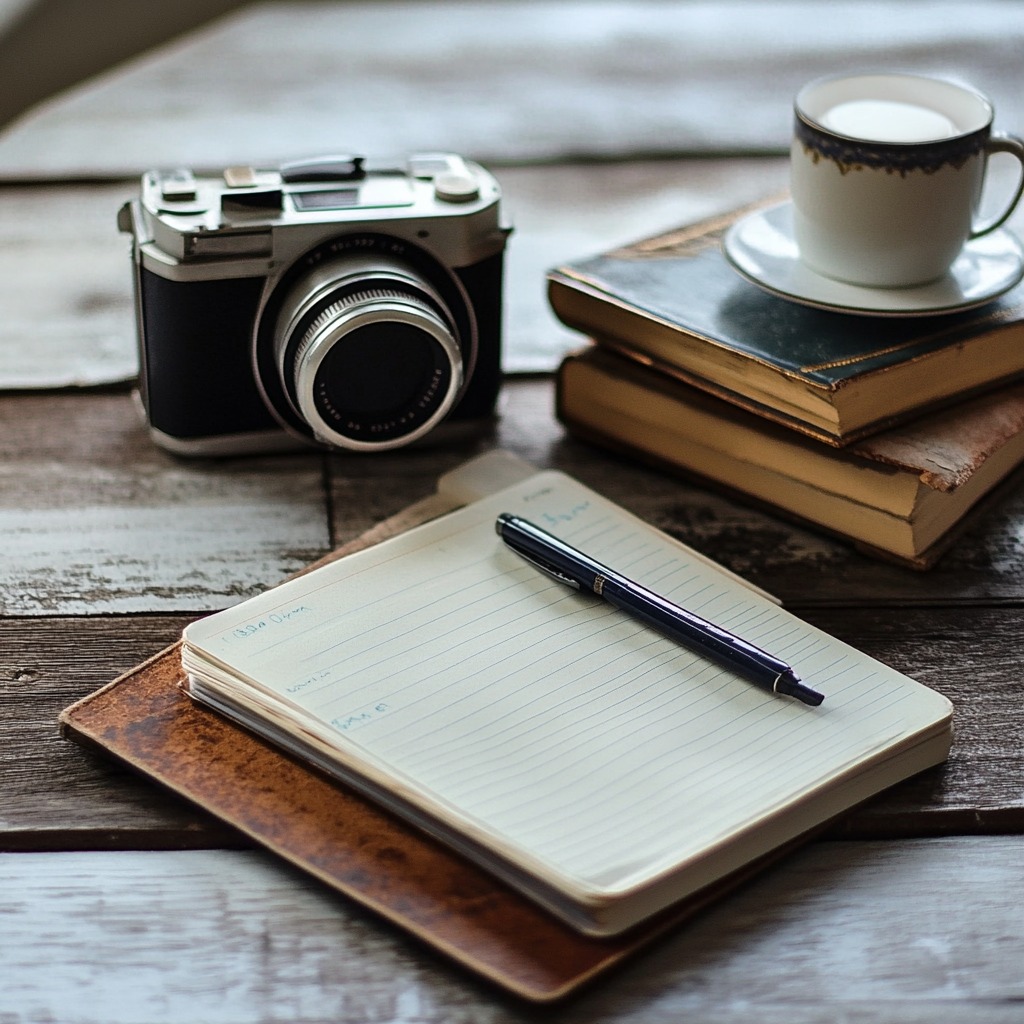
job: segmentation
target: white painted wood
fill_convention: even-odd
[[[294,470],[283,467],[272,473],[234,472],[215,477],[185,467],[165,470],[142,484],[143,495],[131,471],[112,469],[98,482],[95,470],[82,474],[63,466],[18,467],[21,486],[28,480],[36,494],[44,494],[54,471],[63,474],[62,485],[86,490],[102,482],[106,492],[75,506],[0,508],[0,532],[9,546],[2,557],[4,586],[0,602],[0,615],[132,613],[216,609],[241,601],[288,575],[328,548],[319,469],[308,470],[308,459]],[[0,488],[10,482],[10,467],[0,467]]]
[[[216,609],[242,600],[308,563],[330,547],[320,455],[302,453],[262,459],[182,461],[155,448],[128,396],[69,396],[26,398],[4,403],[0,426],[0,615],[98,614]],[[51,445],[39,445],[39,437],[49,431]]]
[[[788,143],[791,97],[805,80],[838,70],[880,67],[958,75],[991,92],[1007,128],[1024,124],[1024,94],[1020,54],[1024,48],[1024,7],[1001,0],[910,0],[897,4],[859,0],[830,1],[824,18],[818,0],[694,0],[682,4],[650,0],[475,0],[363,0],[351,3],[258,3],[43,106],[7,132],[0,145],[0,175],[137,172],[148,166],[185,163],[214,166],[353,147],[374,153],[450,147],[490,161],[567,159],[576,156],[784,151]]]
[[[167,1022],[319,1021],[406,1024],[507,1024],[537,1020],[537,1011],[501,998],[390,929],[260,852],[17,854],[0,855],[0,1021]],[[726,1022],[994,1022],[1018,1021],[1024,990],[1024,917],[1015,896],[1024,867],[1024,848],[1018,836],[880,843],[817,843],[726,900],[544,1019],[575,1024],[675,1024],[683,1020]]]
[[[0,390],[102,385],[130,380],[137,372],[127,238],[116,231],[115,218],[118,207],[130,193],[128,187],[0,189]]]

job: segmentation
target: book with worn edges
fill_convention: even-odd
[[[771,423],[689,385],[674,376],[600,346],[592,346],[564,359],[557,377],[557,414],[571,433],[583,439],[671,470],[691,475],[740,497],[849,541],[867,553],[923,570],[934,565],[963,527],[968,514],[1013,481],[1024,459],[1024,383],[1016,382],[862,439],[838,450]]]

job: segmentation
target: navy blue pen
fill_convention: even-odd
[[[625,613],[770,692],[794,697],[806,704],[816,706],[823,702],[823,695],[804,685],[789,665],[747,641],[662,597],[599,562],[529,521],[509,513],[502,513],[497,518],[496,531],[509,548],[541,570],[567,586],[599,596]]]

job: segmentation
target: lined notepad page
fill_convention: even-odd
[[[530,870],[604,894],[627,890],[760,818],[907,733],[948,713],[945,699],[803,623],[570,478],[543,472],[522,484],[380,546],[351,556],[187,628],[185,644],[247,677],[270,699],[293,705],[318,744],[337,744],[350,764],[447,818],[472,837],[493,836]],[[494,520],[502,510],[523,515],[648,586],[789,661],[809,685],[827,695],[819,709],[772,696],[653,632],[606,604],[552,581],[506,548],[495,533]]]

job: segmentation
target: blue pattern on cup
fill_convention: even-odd
[[[904,176],[909,172],[918,171],[933,173],[945,167],[959,168],[984,150],[991,130],[987,127],[954,139],[947,138],[928,143],[882,143],[852,139],[830,131],[804,118],[798,112],[795,118],[795,136],[814,162],[824,159],[834,161],[843,175],[853,170],[868,168],[879,169]]]

